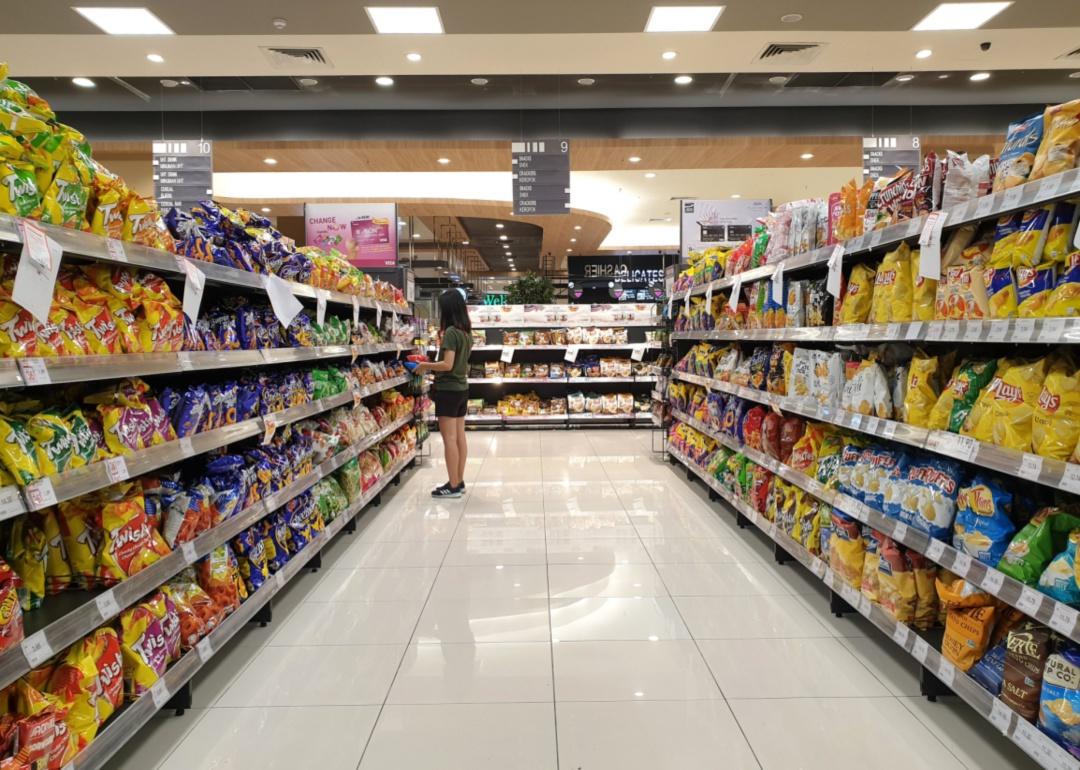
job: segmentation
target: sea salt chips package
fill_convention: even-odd
[[[1051,650],[1050,638],[1051,633],[1048,628],[1032,620],[1026,620],[1018,627],[1009,631],[1006,641],[1006,654],[1004,666],[1004,677],[1000,697],[1003,702],[1025,720],[1033,722],[1038,718],[1043,671]]]
[[[943,607],[947,611],[945,629],[941,651],[944,657],[963,671],[967,672],[984,653],[990,644],[997,612],[996,600],[991,595],[976,588],[962,579],[953,577],[945,578],[939,577],[936,582],[937,593]]]
[[[1042,731],[1052,738],[1075,758],[1080,760],[1080,649],[1064,646],[1057,652],[1048,656],[1042,674],[1042,685],[1039,701],[1038,724]]]

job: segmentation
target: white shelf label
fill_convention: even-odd
[[[1010,321],[1006,320],[999,320],[987,322],[988,328],[986,336],[987,341],[992,341],[997,342],[1004,341],[1008,335],[1010,327]]]
[[[280,570],[274,574],[274,580],[278,590],[281,590],[285,584],[284,572]]]
[[[269,298],[273,311],[279,322],[284,327],[288,327],[299,313],[303,310],[303,305],[294,295],[288,282],[275,275],[261,275],[260,277],[265,291]]]
[[[938,664],[938,676],[940,680],[952,688],[955,678],[956,669],[954,665],[943,657],[940,657]]]
[[[905,336],[907,340],[917,340],[921,338],[923,331],[924,322],[920,321],[909,322]]]
[[[505,363],[510,363],[513,361],[514,349],[512,346],[503,346],[500,356],[500,360]]]
[[[932,538],[931,538],[925,554],[931,561],[939,562],[944,553],[945,545],[942,541]]]
[[[196,651],[201,662],[205,664],[214,654],[213,646],[209,637],[205,637],[198,642],[196,646]]]
[[[1059,488],[1075,493],[1080,494],[1080,466],[1072,463],[1067,463],[1058,484]]]
[[[1014,209],[1020,206],[1025,186],[1019,185],[1007,189],[1004,193],[1003,200],[1003,209]]]
[[[869,619],[871,612],[871,601],[864,595],[860,595],[857,608],[860,614]]]
[[[160,677],[150,689],[151,698],[156,709],[163,709],[171,697],[166,681]]]
[[[811,568],[814,574],[820,578],[824,578],[827,567],[826,563],[820,559],[816,558],[812,561]]]
[[[181,544],[181,550],[186,563],[190,565],[198,559],[196,548],[193,541],[189,541]]]
[[[893,537],[897,542],[902,542],[908,537],[908,524],[901,522],[895,522],[893,530]]]
[[[124,457],[118,455],[117,457],[107,458],[104,463],[106,474],[109,479],[113,484],[128,479],[130,476]]]
[[[842,263],[845,250],[843,244],[837,244],[830,255],[827,264],[828,269],[827,276],[827,292],[836,298],[840,298],[841,294],[842,270]]]
[[[864,430],[869,433],[877,434],[880,426],[881,420],[875,416],[869,416],[864,421]]]
[[[862,425],[863,415],[856,413],[852,413],[849,424],[850,424],[850,427],[856,430],[860,430]]]
[[[953,340],[958,340],[960,337],[960,322],[956,320],[948,320],[950,321],[945,321],[942,327],[941,337],[944,339]]]
[[[941,339],[943,334],[944,328],[943,322],[930,322],[925,333],[925,339],[929,341],[936,341]]]
[[[1056,602],[1049,623],[1050,627],[1066,636],[1072,636],[1078,619],[1078,611],[1059,602]]]
[[[742,280],[742,273],[734,275],[729,297],[728,306],[733,311],[737,310],[741,294]]]
[[[972,437],[953,434],[952,445],[954,449],[954,455],[959,458],[970,462],[974,460],[978,454],[980,442]]]
[[[885,438],[890,439],[894,439],[897,429],[898,423],[890,420],[885,420],[884,423],[881,434]]]
[[[189,352],[178,352],[177,354],[178,366],[181,371],[190,371],[194,369],[194,363]]]
[[[1048,318],[1042,320],[1038,334],[1038,338],[1039,342],[1055,343],[1059,342],[1062,338],[1064,334],[1066,325],[1066,319],[1062,318]]]
[[[991,709],[989,715],[989,721],[1004,734],[1007,732],[1010,726],[1013,713],[1002,701],[995,697],[992,701]]]
[[[184,436],[179,439],[180,442],[181,452],[184,457],[188,457],[194,455],[194,450],[191,436]]]
[[[934,280],[939,280],[941,276],[941,265],[940,258],[942,229],[948,217],[948,211],[937,211],[929,214],[926,218],[919,240],[919,244],[921,249],[919,263],[919,275]]]
[[[674,320],[673,311],[673,304],[674,300],[673,296],[669,296],[668,301],[667,314],[668,318]]]
[[[566,352],[564,356],[564,360],[571,362],[575,362],[578,356],[579,350],[579,345],[571,345],[567,347]]]
[[[771,291],[773,303],[783,306],[785,302],[784,281],[784,263],[780,262],[776,266],[770,280],[771,282]]]
[[[1056,196],[1061,186],[1062,178],[1062,174],[1055,174],[1042,180],[1037,190],[1036,197],[1040,199],[1052,198]]]
[[[95,602],[98,611],[104,622],[119,614],[120,608],[113,591],[110,589],[96,597]]]
[[[1035,590],[1028,587],[1024,587],[1016,604],[1017,608],[1028,614],[1034,615],[1042,604],[1043,599],[1043,595]]]
[[[1025,452],[1020,463],[1019,473],[1020,477],[1030,480],[1037,480],[1040,476],[1043,464],[1043,457]]]
[[[114,261],[126,263],[128,260],[123,242],[119,240],[111,238],[106,238],[106,250],[109,258]]]
[[[976,205],[975,216],[978,218],[988,217],[993,209],[994,199],[994,195],[987,195],[979,198]]]
[[[12,484],[8,486],[0,487],[0,519],[7,519],[22,513],[26,511],[26,507],[18,488]]]
[[[971,569],[971,558],[967,553],[956,552],[954,556],[951,571],[961,577],[966,577],[969,573]]]
[[[1012,336],[1012,341],[1017,342],[1022,342],[1031,341],[1035,333],[1035,319],[1017,319],[1013,321]]]
[[[183,292],[182,308],[190,323],[197,321],[205,288],[206,275],[189,260],[183,257],[177,257],[177,262],[181,271],[185,276],[185,280]]]
[[[1004,574],[988,566],[986,574],[981,581],[981,587],[993,596],[998,596],[1003,586],[1004,580]]]
[[[57,503],[57,498],[50,478],[44,477],[33,482],[26,487],[26,497],[32,508],[36,510],[53,505]]]
[[[984,323],[977,321],[965,321],[963,340],[968,341],[976,341],[980,340],[984,329]]]
[[[51,384],[51,380],[45,360],[41,358],[26,358],[18,360],[18,365],[22,378],[26,385],[31,386]]]
[[[376,304],[376,321],[375,325],[377,329],[382,330],[382,318],[383,310],[380,304]]]
[[[21,642],[21,648],[30,668],[36,668],[47,660],[53,655],[53,651],[47,640],[43,631],[39,631],[26,638]]]
[[[898,323],[891,323],[887,325],[886,332],[886,337],[893,340],[901,338],[902,328],[902,324]]]
[[[712,304],[714,289],[714,284],[711,280],[706,286],[705,295],[705,302],[706,312],[711,314],[712,310]]]
[[[906,648],[907,643],[911,635],[910,629],[905,625],[901,623],[897,623],[894,628],[892,635],[894,642]]]
[[[276,430],[279,425],[278,419],[273,413],[264,417],[264,434],[261,443],[265,445],[269,444],[273,437]]]
[[[912,650],[913,655],[921,663],[925,663],[929,653],[929,645],[924,638],[916,636],[916,638]]]
[[[359,318],[360,308],[359,298],[354,295],[351,297],[353,316],[353,332],[355,332],[360,322]]]
[[[631,360],[636,361],[643,361],[646,348],[646,344],[636,344],[632,346]]]
[[[316,323],[321,329],[325,324],[325,320],[327,305],[329,297],[329,290],[317,288],[315,290],[317,309],[317,314]]]

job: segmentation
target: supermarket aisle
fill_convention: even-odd
[[[219,654],[195,686],[196,709],[181,718],[158,717],[112,768],[322,768],[328,770],[544,769],[773,768],[1016,768],[1031,763],[961,703],[949,698],[933,705],[918,697],[916,669],[861,619],[832,619],[819,581],[795,566],[776,567],[760,533],[738,530],[682,472],[651,455],[648,431],[473,433],[465,499],[433,502],[427,491],[445,478],[438,460],[429,460],[363,521],[361,532],[341,537],[328,551],[324,569],[290,586],[269,628],[247,628],[238,645]]]

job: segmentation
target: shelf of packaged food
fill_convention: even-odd
[[[377,483],[334,519],[277,573],[256,591],[236,610],[198,644],[170,667],[155,686],[117,713],[97,736],[65,769],[98,770],[125,744],[204,666],[278,593],[301,572],[315,555],[343,530],[347,523],[361,513],[416,457],[415,451],[402,458],[384,473]]]
[[[1027,319],[1015,319],[931,321],[917,321],[882,324],[853,324],[831,327],[798,327],[771,329],[720,330],[693,330],[672,332],[672,340],[830,342],[862,342],[877,343],[886,341],[965,342],[1057,344],[1080,344],[1080,318],[1031,318]]]
[[[40,663],[42,655],[48,657],[74,643],[184,569],[245,529],[281,507],[360,454],[375,445],[412,420],[412,415],[407,415],[339,452],[287,486],[243,510],[153,563],[145,569],[105,591],[72,592],[48,598],[42,608],[25,615],[26,638],[20,646],[9,648],[0,654],[0,688],[5,686]]]
[[[843,493],[826,487],[816,480],[759,451],[744,445],[680,410],[672,410],[672,416],[722,443],[729,448],[740,452],[753,461],[848,515],[891,537],[898,542],[921,553],[966,580],[1075,641],[1080,642],[1080,614],[1074,609],[953,548],[943,541],[931,537],[926,533],[886,515]]]
[[[931,672],[978,713],[990,722],[1046,770],[1075,770],[1077,761],[1034,725],[1028,722],[945,658],[912,628],[897,620],[835,574],[825,561],[813,555],[753,508],[733,494],[696,464],[673,448],[667,445],[666,452],[700,479],[729,505],[825,583],[827,587]]]
[[[504,385],[509,384],[555,384],[622,383],[626,384],[639,383],[655,383],[657,378],[649,376],[632,377],[582,377],[560,378],[537,377],[529,378],[467,378],[470,384]]]
[[[197,260],[188,260],[166,251],[128,242],[118,241],[94,234],[47,224],[35,220],[34,224],[61,247],[66,255],[119,264],[127,264],[176,277],[184,273],[178,260],[191,261],[204,273],[209,283],[265,292],[261,275],[240,269]],[[400,306],[366,297],[360,297],[333,290],[326,290],[327,301],[352,307],[354,301],[362,309],[411,315],[412,309],[407,306]],[[22,244],[22,237],[18,224],[20,218],[0,213],[0,243]],[[316,298],[316,289],[309,285],[286,281],[290,292],[297,297]]]
[[[475,323],[471,324],[473,329],[500,329],[507,330],[530,329],[599,328],[623,328],[635,327],[656,328],[664,325],[663,320],[656,317],[656,319],[632,319],[620,321],[602,322],[569,321],[555,322],[539,322]]]
[[[498,415],[469,415],[465,418],[467,424],[485,425],[543,423],[562,423],[566,424],[580,422],[638,422],[652,419],[652,412],[610,415],[585,413],[563,414],[502,416]]]
[[[1004,214],[1052,201],[1074,197],[1080,193],[1080,167],[1053,176],[1027,183],[996,193],[984,196],[946,210],[945,230],[967,223],[996,218]],[[905,240],[921,235],[926,216],[901,222],[832,245],[824,246],[794,255],[776,264],[783,264],[785,271],[826,264],[837,245],[841,246],[845,257],[882,248],[890,248]],[[765,265],[744,272],[735,278],[723,278],[671,293],[672,301],[684,300],[687,294],[696,295],[728,288],[738,279],[742,283],[769,278],[774,272],[777,265]]]
[[[13,517],[28,510],[37,510],[108,486],[134,476],[138,476],[198,454],[206,453],[243,439],[262,434],[273,425],[286,425],[408,382],[408,376],[400,376],[273,413],[150,447],[121,457],[112,458],[36,480],[23,489],[21,495],[11,493],[15,487],[0,488],[0,520]]]
[[[651,421],[652,417],[652,412],[643,412],[639,413],[607,414],[583,413],[572,413],[567,416],[570,422],[628,422]]]
[[[999,473],[1029,480],[1075,494],[1080,492],[1080,465],[994,445],[946,431],[926,429],[900,422],[852,412],[837,407],[823,406],[813,399],[781,396],[689,373],[673,372],[674,378],[804,416],[811,419],[843,427],[885,439],[897,441],[951,458],[968,462]]]
[[[55,384],[218,369],[241,368],[271,364],[288,364],[316,360],[402,351],[413,348],[399,343],[377,343],[364,345],[335,345],[311,347],[252,350],[200,351],[57,357],[53,358],[25,358],[0,362],[0,388]]]
[[[476,345],[471,348],[472,352],[482,351],[489,351],[493,352],[508,349],[519,351],[541,350],[548,351],[566,350],[572,347],[582,350],[589,350],[632,351],[639,348],[645,350],[660,349],[663,345],[657,341],[632,344],[590,344],[584,343],[560,345]]]

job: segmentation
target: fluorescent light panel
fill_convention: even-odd
[[[112,35],[172,35],[175,33],[155,15],[146,8],[90,7],[73,7],[74,10],[103,31]]]
[[[440,15],[437,7],[366,7],[365,9],[378,34],[443,34],[444,30]]]
[[[977,29],[1013,3],[1009,2],[965,2],[963,3],[943,3],[939,5],[917,24],[912,28],[916,31],[931,30],[958,30]]]
[[[724,9],[724,6],[653,6],[645,28],[645,32],[706,32],[712,30]]]

